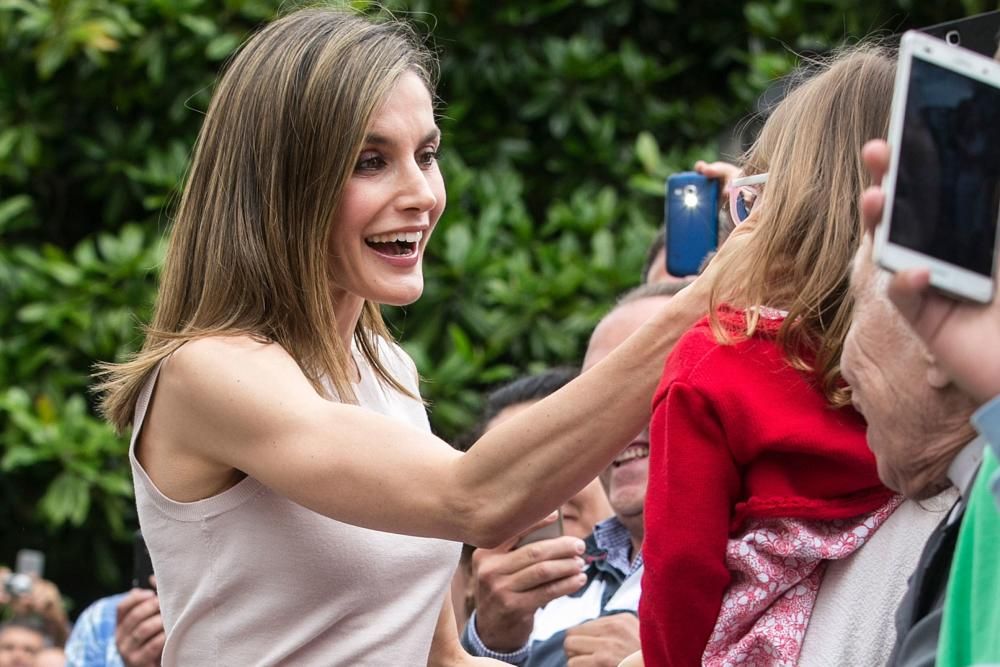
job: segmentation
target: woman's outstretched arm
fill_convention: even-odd
[[[333,519],[377,530],[460,541],[490,547],[542,518],[596,476],[648,420],[650,402],[665,359],[679,337],[706,311],[712,267],[707,274],[679,294],[607,358],[559,391],[485,434],[469,453],[461,455],[435,436],[366,409],[328,401],[317,395],[293,359],[280,346],[255,342],[245,337],[201,339],[185,345],[164,364],[140,445],[140,460],[162,491],[175,500],[188,501],[209,495],[237,471],[243,471],[296,502]]]

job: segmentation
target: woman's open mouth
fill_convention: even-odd
[[[423,235],[422,231],[415,232],[402,232],[374,235],[366,238],[365,243],[374,250],[383,255],[393,257],[404,257],[416,254],[419,243]]]

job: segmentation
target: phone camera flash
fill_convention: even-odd
[[[699,198],[697,189],[691,186],[685,188],[682,200],[683,206],[686,208],[692,209],[697,207],[699,203]]]

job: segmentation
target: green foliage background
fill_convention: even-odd
[[[794,50],[823,50],[877,30],[884,34],[997,8],[984,0],[941,1],[793,0],[699,3],[676,0],[508,0],[415,0],[382,4],[431,35],[442,60],[441,99],[449,205],[429,249],[426,295],[410,308],[387,313],[425,377],[434,428],[447,439],[471,424],[485,388],[523,372],[579,360],[589,331],[617,294],[637,283],[645,251],[661,217],[664,176],[726,150],[728,131],[753,110],[758,94],[795,64]],[[122,589],[128,579],[130,530],[135,526],[125,442],[96,418],[87,386],[94,361],[116,359],[136,347],[152,301],[170,209],[218,69],[253,28],[290,5],[266,0],[0,0],[0,539],[0,563],[10,563],[18,547],[42,548],[48,555],[48,573],[80,607],[98,595]],[[371,2],[354,1],[354,8],[375,12]]]

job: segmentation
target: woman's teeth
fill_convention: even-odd
[[[399,232],[375,235],[366,238],[365,241],[368,246],[385,255],[404,256],[408,256],[414,254],[417,250],[417,246],[423,235],[422,231],[415,232]]]
[[[648,457],[649,453],[649,447],[630,447],[613,461],[615,466],[620,465],[635,459]]]
[[[415,232],[402,232],[374,235],[366,238],[366,242],[370,243],[388,243],[399,242],[416,243],[420,241],[423,235],[422,230]]]

